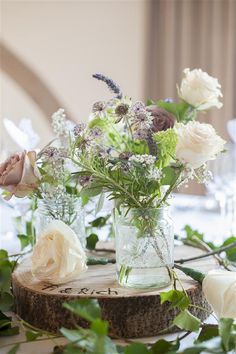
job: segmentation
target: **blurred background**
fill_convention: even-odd
[[[227,121],[236,116],[236,0],[113,0],[35,1],[1,0],[0,5],[1,26],[0,31],[0,59],[1,89],[0,96],[1,104],[0,113],[1,119],[8,118],[18,124],[22,118],[30,118],[34,129],[40,136],[40,147],[51,139],[50,115],[60,107],[64,107],[71,120],[78,122],[87,120],[93,102],[111,97],[105,86],[91,78],[92,74],[97,72],[106,74],[119,83],[125,93],[132,96],[134,100],[158,99],[170,97],[176,99],[176,84],[181,82],[183,68],[201,68],[218,79],[222,86],[224,107],[220,110],[212,109],[203,116],[204,121],[211,122],[217,130],[226,140],[230,140],[227,130]],[[1,145],[7,150],[17,150],[17,145],[6,133],[1,120]],[[198,185],[194,184],[188,191],[192,193],[202,193]]]

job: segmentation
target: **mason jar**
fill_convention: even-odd
[[[114,209],[113,216],[115,235],[116,254],[117,276],[119,284],[124,287],[141,288],[160,288],[171,284],[171,269],[173,268],[174,260],[173,250],[174,248],[174,235],[173,222],[169,215],[167,205],[159,208],[141,209],[143,208],[123,209]]]
[[[51,198],[49,199],[45,198],[38,200],[38,204],[36,222],[36,236],[39,236],[49,223],[55,220],[61,220],[66,224],[71,227],[76,234],[84,248],[86,247],[86,239],[85,224],[84,220],[85,218],[84,211],[81,205],[81,201],[77,198],[73,196],[67,196],[67,198]]]

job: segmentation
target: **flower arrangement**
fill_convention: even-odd
[[[53,220],[61,220],[79,234],[84,244],[85,234],[81,223],[77,224],[81,210],[78,214],[77,205],[80,196],[86,203],[92,196],[100,195],[99,201],[100,205],[106,192],[108,199],[115,201],[114,226],[116,237],[116,246],[118,278],[121,285],[141,287],[165,285],[172,280],[170,276],[173,265],[173,225],[166,208],[172,191],[195,177],[199,183],[207,181],[211,176],[206,166],[207,161],[214,159],[224,148],[224,140],[217,134],[212,126],[195,120],[198,112],[215,106],[219,108],[223,105],[219,100],[222,95],[218,81],[199,69],[192,70],[184,69],[185,76],[177,89],[180,101],[176,103],[170,99],[155,101],[148,100],[147,105],[140,101],[133,102],[131,98],[123,95],[121,88],[112,80],[101,74],[95,74],[94,78],[104,82],[115,96],[111,100],[94,102],[89,123],[72,126],[62,108],[52,115],[52,126],[56,139],[37,154],[32,151],[13,155],[0,166],[0,185],[6,192],[6,198],[10,199],[14,195],[20,198],[29,195],[37,200],[38,209],[42,211],[42,230]],[[146,271],[155,272],[149,276],[134,273],[141,267]],[[136,279],[133,283],[127,282],[132,276]]]
[[[106,190],[109,194],[109,198],[116,200],[116,206],[120,205],[130,208],[157,208],[167,201],[169,194],[176,188],[191,179],[196,178],[198,182],[203,182],[211,176],[206,168],[206,162],[215,158],[224,148],[224,140],[219,137],[211,125],[194,121],[198,112],[215,106],[219,109],[222,105],[218,98],[222,96],[218,80],[199,70],[184,69],[185,76],[178,90],[180,102],[176,103],[170,100],[148,101],[147,105],[140,101],[134,102],[128,97],[123,95],[119,87],[111,80],[101,75],[95,75],[94,77],[106,83],[117,96],[107,102],[102,101],[94,103],[92,110],[91,119],[88,125],[79,125],[75,127],[75,137],[72,160],[81,168],[79,174],[84,182],[83,193],[99,193]]]

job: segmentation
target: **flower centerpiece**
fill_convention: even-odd
[[[83,186],[80,194],[89,196],[107,193],[109,199],[114,200],[114,210],[113,215],[116,245],[116,257],[118,281],[123,286],[140,288],[145,287],[162,287],[170,283],[173,264],[173,243],[174,237],[173,224],[168,212],[169,198],[174,189],[194,178],[201,183],[210,178],[210,173],[206,167],[206,162],[215,158],[224,148],[224,140],[219,136],[210,124],[201,123],[195,120],[197,113],[214,106],[218,108],[222,105],[218,99],[222,96],[218,81],[199,69],[192,70],[184,69],[185,76],[178,90],[180,102],[174,102],[169,99],[165,100],[142,102],[133,102],[131,98],[123,95],[121,89],[111,79],[99,74],[93,75],[96,79],[104,81],[116,96],[107,102],[101,101],[94,103],[89,124],[85,125],[79,125],[75,127],[74,132],[75,138],[73,144],[71,159],[79,168],[77,174]]]

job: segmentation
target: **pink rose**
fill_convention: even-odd
[[[37,188],[39,181],[41,177],[40,173],[36,164],[36,155],[35,151],[25,152],[15,154],[11,156],[4,162],[0,166],[0,188],[1,188],[10,192],[10,195],[5,198],[10,199],[14,195],[17,197],[25,197]]]

